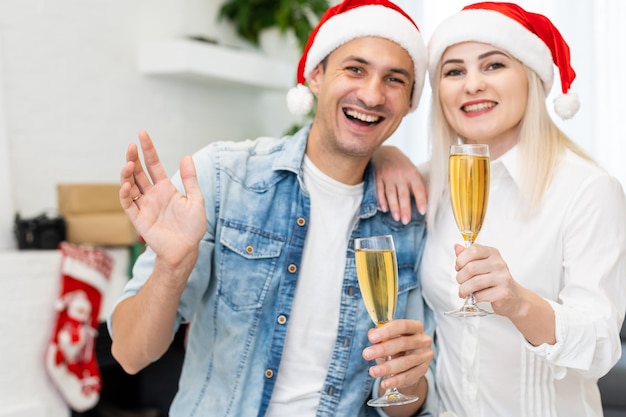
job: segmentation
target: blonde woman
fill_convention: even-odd
[[[563,118],[572,117],[578,108],[577,97],[568,90],[575,76],[569,61],[569,47],[549,19],[509,3],[479,3],[468,6],[440,23],[429,43],[429,75],[432,88],[431,161],[420,169],[428,185],[428,238],[420,271],[424,298],[435,313],[437,356],[436,382],[443,409],[464,417],[529,416],[602,417],[602,407],[597,382],[617,361],[621,352],[619,334],[626,306],[626,201],[620,183],[600,168],[553,123],[544,102],[553,82],[553,66],[558,67],[563,95],[556,100],[556,113]],[[457,142],[489,144],[491,160],[491,184],[487,215],[476,244],[464,249],[452,214],[447,185],[448,146]],[[399,197],[416,188],[417,180],[403,181],[415,168],[396,150],[388,148],[377,156],[378,192],[383,208],[389,208],[397,219],[411,202]],[[463,298],[472,293],[481,306],[496,314],[478,318],[456,318],[443,313],[460,307]]]

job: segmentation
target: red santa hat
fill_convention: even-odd
[[[554,101],[555,111],[563,119],[569,119],[575,115],[580,106],[577,94],[569,91],[576,74],[570,64],[570,49],[561,34],[548,18],[540,14],[528,12],[516,4],[495,2],[482,2],[466,6],[460,11],[444,20],[435,30],[428,44],[430,81],[432,85],[435,81],[436,71],[446,47],[462,42],[471,41],[486,43],[507,51],[520,61],[535,71],[542,80],[547,96],[552,86],[554,74],[553,65],[557,66],[559,70],[562,92]]]
[[[415,83],[412,98],[411,112],[417,107],[423,87],[426,70],[427,60],[426,48],[418,27],[408,14],[389,0],[345,0],[326,11],[310,35],[297,68],[297,85],[290,90],[287,95],[287,102],[290,112],[297,115],[304,115],[309,113],[314,103],[313,95],[305,83],[314,68],[328,55],[339,46],[353,39],[370,36],[386,38],[402,46],[409,54],[413,61],[415,74]]]

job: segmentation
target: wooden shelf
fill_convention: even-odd
[[[281,90],[287,90],[295,85],[295,66],[285,61],[273,60],[256,51],[245,51],[195,40],[181,39],[141,45],[139,56],[140,71],[144,74],[151,75],[171,76],[210,82],[231,83],[262,89]]]

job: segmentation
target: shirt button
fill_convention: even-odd
[[[248,245],[245,249],[248,254],[252,254],[253,252],[253,247],[250,245]]]
[[[291,273],[295,273],[297,269],[296,265],[294,264],[290,264],[288,267],[288,271]]]
[[[265,377],[268,378],[268,379],[273,377],[274,375],[274,374],[273,370],[269,369],[268,368],[265,372]]]
[[[303,218],[301,217],[297,219],[297,224],[300,226],[304,226],[306,224],[306,220]]]
[[[285,324],[287,322],[287,318],[283,315],[279,315],[277,319],[277,322],[280,324]]]

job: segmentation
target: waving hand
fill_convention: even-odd
[[[121,204],[137,231],[158,256],[172,266],[177,264],[190,254],[196,254],[198,245],[206,229],[206,221],[203,198],[196,175],[195,167],[191,156],[184,156],[180,162],[180,173],[185,193],[185,196],[178,191],[165,172],[152,141],[146,131],[139,131],[139,140],[144,158],[145,170],[141,162],[136,144],[129,145],[126,156],[127,161],[120,174],[121,187],[119,195]]]

